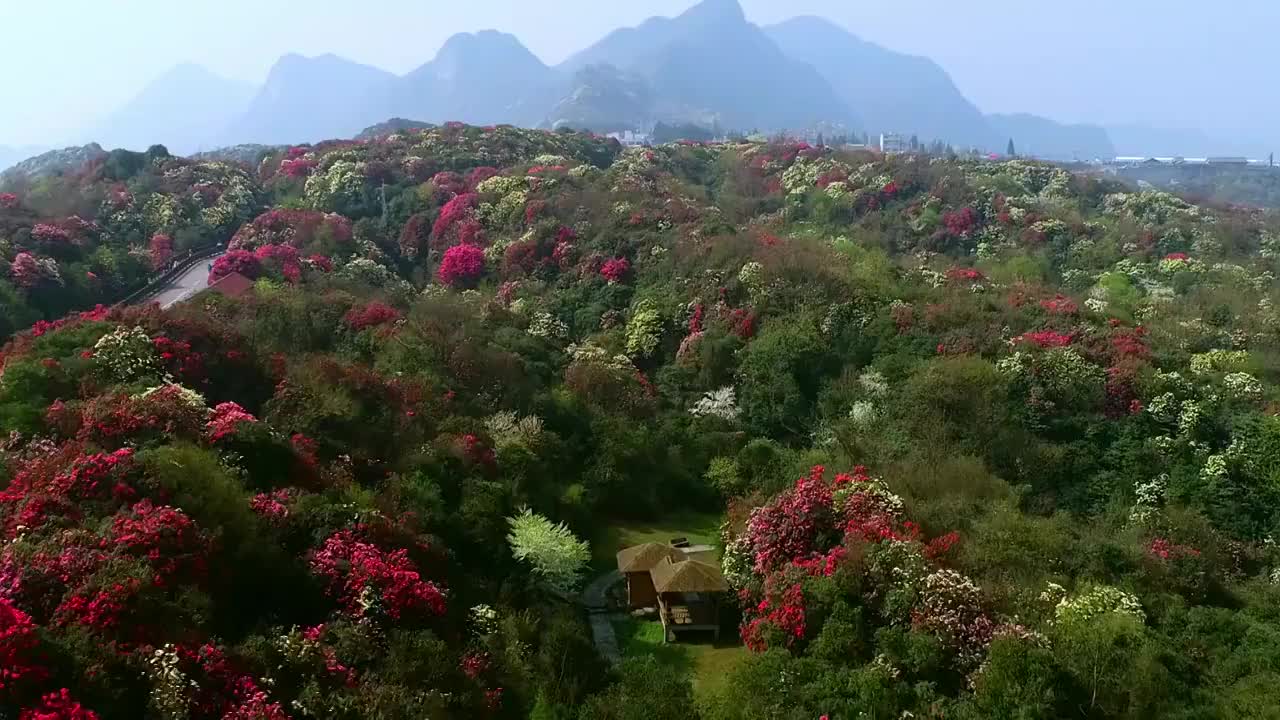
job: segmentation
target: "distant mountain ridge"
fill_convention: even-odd
[[[283,57],[272,67],[265,83],[250,103],[246,112],[229,126],[222,136],[222,144],[289,144],[352,136],[372,123],[369,118],[385,119],[389,115],[386,109],[386,100],[398,78],[393,74],[371,66],[359,64],[331,54],[310,58],[292,54]]]
[[[816,68],[836,90],[844,101],[857,109],[869,131],[914,134],[922,141],[943,140],[958,145],[992,148],[1000,140],[979,109],[964,97],[946,72],[930,59],[898,53],[866,41],[830,21],[806,15],[764,28],[769,37],[787,54]]]
[[[0,146],[0,172],[6,170],[24,160],[47,151],[49,149],[41,146]]]
[[[26,181],[38,180],[43,177],[75,171],[93,161],[108,154],[98,143],[90,143],[82,146],[75,146],[48,151],[39,155],[25,159],[0,172],[0,185],[21,180]]]
[[[988,120],[1001,136],[1013,140],[1019,153],[1050,160],[1079,160],[1108,159],[1115,157],[1116,151],[1106,130],[1100,126],[1085,124],[1063,124],[1042,117],[1026,114],[992,114],[987,116]]]
[[[550,127],[566,125],[606,132],[623,129],[646,130],[656,122],[689,123],[740,131],[808,130],[818,126],[917,135],[921,141],[942,140],[957,146],[1002,151],[1011,134],[1017,145],[1073,152],[1109,147],[1105,129],[1087,130],[1029,116],[986,116],[964,96],[946,72],[931,60],[886,50],[823,18],[801,17],[763,28],[749,22],[737,0],[704,0],[675,17],[653,17],[634,27],[616,29],[555,67],[548,66],[511,34],[490,30],[452,35],[430,61],[401,76],[329,54],[310,58],[294,54],[283,56],[271,69],[263,85],[248,96],[243,87],[194,66],[181,66],[161,77],[118,113],[101,133],[107,143],[142,149],[144,136],[178,151],[248,144],[281,145],[350,137],[391,117],[436,124],[454,120],[470,123]],[[223,98],[197,120],[183,117],[174,99],[203,94]]]
[[[607,65],[646,79],[659,103],[714,115],[725,128],[771,130],[804,128],[822,122],[860,125],[855,108],[839,97],[828,81],[815,68],[786,55],[762,29],[747,20],[737,0],[706,0],[674,18],[653,18],[636,27],[617,30],[561,64],[560,71],[574,72],[590,65]]]
[[[209,148],[221,132],[238,117],[245,113],[256,90],[252,85],[224,78],[198,65],[185,63],[174,67],[151,82],[129,102],[96,126],[90,133],[93,140],[107,147],[119,147],[140,151],[154,144],[162,144],[173,153],[186,154]]]
[[[452,36],[442,47],[434,59],[399,79],[392,91],[390,109],[393,115],[438,123],[453,120],[479,125],[506,123],[529,125],[540,123],[542,117],[522,117],[518,107],[523,96],[554,81],[555,72],[529,51],[515,36],[490,30],[474,33],[462,33]]]

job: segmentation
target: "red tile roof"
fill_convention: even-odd
[[[227,275],[208,286],[207,290],[215,292],[230,297],[239,297],[252,290],[254,286],[254,282],[245,276],[238,273],[232,273]]]

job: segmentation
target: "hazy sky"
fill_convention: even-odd
[[[1280,53],[1273,44],[1280,31],[1280,0],[741,0],[749,19],[762,25],[800,14],[824,15],[864,38],[896,50],[930,56],[948,70],[962,91],[986,112],[1035,112],[1059,120],[1203,128],[1219,132],[1239,130],[1280,139]],[[693,0],[217,0],[208,3],[173,0],[0,0],[0,67],[7,69],[0,90],[0,144],[54,144],[80,140],[76,133],[127,100],[147,82],[178,62],[192,60],[226,76],[260,82],[275,59],[288,51],[311,55],[329,52],[401,73],[428,61],[451,33],[489,28],[512,32],[548,63],[556,63],[618,26],[636,24],[648,16],[677,14]]]

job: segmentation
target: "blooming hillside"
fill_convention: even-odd
[[[195,162],[171,156],[159,146],[143,154],[120,150],[102,154],[74,172],[30,182],[18,182],[8,191],[0,192],[0,336],[7,337],[38,320],[53,320],[69,311],[114,302],[142,285],[180,254],[226,242],[247,221],[257,214],[263,203],[261,187],[251,173],[238,166],[215,162]]]
[[[0,357],[0,713],[21,718],[507,718],[1264,717],[1277,711],[1280,496],[1276,480],[1280,219],[1259,212],[1202,208],[1161,192],[1133,193],[1044,164],[861,154],[791,143],[622,147],[592,135],[453,125],[271,152],[252,170],[154,157],[124,185],[130,199],[117,214],[37,213],[107,184],[87,176],[0,199],[7,276],[0,299],[31,311]],[[584,616],[566,603],[608,519],[655,520],[688,508],[723,513],[722,567],[733,590],[731,618],[749,655],[711,689],[686,666],[629,660],[615,673],[597,657]],[[177,307],[91,307],[98,295],[59,300],[40,291],[92,258],[165,259],[195,227],[231,244],[213,274],[244,273],[257,283],[239,299],[205,294]],[[197,177],[220,172],[254,202],[198,207]]]

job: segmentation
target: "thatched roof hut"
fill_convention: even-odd
[[[727,592],[729,587],[719,568],[711,564],[696,560],[685,560],[673,563],[669,558],[661,560],[650,572],[657,593],[712,593]]]
[[[664,544],[651,542],[623,549],[616,554],[618,570],[623,573],[647,573],[664,560],[673,560],[678,561],[684,559],[684,555],[679,549]]]

